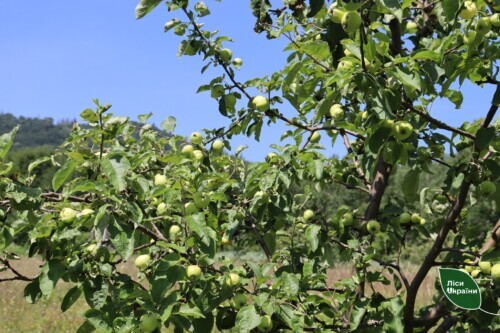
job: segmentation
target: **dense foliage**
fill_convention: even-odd
[[[500,224],[498,220],[499,129],[493,120],[500,104],[498,22],[499,3],[486,1],[351,1],[289,0],[275,8],[269,0],[251,0],[251,9],[257,20],[254,30],[272,38],[289,39],[287,66],[271,75],[242,82],[237,77],[237,69],[245,64],[228,49],[229,38],[205,29],[200,20],[211,12],[204,2],[141,0],[135,11],[139,19],[164,2],[172,13],[182,16],[166,22],[165,29],[183,37],[178,55],[201,55],[205,63],[202,72],[213,65],[223,73],[200,88],[217,100],[219,112],[231,120],[229,126],[190,135],[189,145],[179,136],[163,137],[144,124],[138,138],[129,119],[111,115],[109,105],[99,105],[80,114],[89,127],[76,126],[54,158],[41,158],[27,167],[30,173],[43,163],[57,164],[50,193],[31,186],[29,177],[10,177],[13,164],[3,163],[0,171],[1,249],[10,244],[17,233],[28,230],[31,255],[40,254],[45,260],[39,276],[32,280],[10,266],[11,254],[2,257],[3,268],[13,273],[13,279],[28,280],[25,295],[30,302],[49,297],[60,279],[75,283],[61,304],[64,311],[82,295],[90,306],[80,331],[158,331],[161,325],[178,331],[211,332],[214,328],[239,332],[302,331],[411,332],[433,329],[437,332],[498,331],[498,303],[500,273],[498,243]],[[416,308],[416,298],[425,279],[436,266],[462,268],[479,284],[484,312],[460,309],[443,297],[438,280],[432,305]],[[478,121],[454,127],[430,115],[431,104],[438,98],[447,98],[459,109],[464,98],[457,87],[466,81],[479,85],[497,86],[489,108],[477,114]],[[233,156],[222,153],[232,136],[241,133],[258,139],[264,125],[280,121],[290,125],[283,137],[293,139],[294,144],[274,145],[265,162],[247,165],[238,157],[243,147],[236,148]],[[333,181],[365,197],[329,211],[320,209],[312,200],[314,193],[326,191]],[[245,247],[258,244],[266,259],[240,262],[217,256],[226,246]],[[428,244],[413,276],[402,263],[402,254],[410,243]],[[337,255],[354,265],[354,275],[334,282],[326,279]],[[349,154],[340,159],[326,158],[321,146],[338,140],[343,141]],[[466,218],[478,202],[492,219],[477,221]],[[0,138],[0,157],[3,162],[17,130]],[[122,273],[120,263],[133,257],[139,276]],[[389,295],[377,292],[376,283],[393,286],[394,292]],[[174,132],[175,119],[167,118],[161,126],[168,132]],[[286,105],[295,109],[292,118],[279,111]],[[401,188],[391,189],[389,185],[400,176]],[[445,149],[451,158],[444,161]]]

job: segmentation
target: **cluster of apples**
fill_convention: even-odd
[[[477,278],[481,274],[491,277],[493,281],[498,282],[500,281],[500,263],[493,264],[492,262],[486,261],[479,261],[477,266],[471,265],[465,265],[465,267],[460,269],[462,271],[470,274],[472,278]],[[472,265],[472,260],[466,260],[466,263],[471,263]]]
[[[359,28],[362,22],[361,15],[356,11],[352,11],[346,10],[337,7],[337,2],[335,2],[328,8],[328,14],[331,20],[336,23],[340,23],[343,29],[348,33],[352,33],[356,32]]]
[[[399,223],[402,224],[407,224],[411,222],[412,224],[417,225],[425,225],[426,221],[426,219],[421,217],[418,213],[415,213],[411,214],[407,212],[403,213],[399,216]]]
[[[191,144],[187,144],[182,147],[181,152],[185,157],[190,158],[196,161],[201,161],[204,157],[203,151],[200,149],[195,149],[195,145],[197,148],[201,148],[203,141],[203,135],[199,132],[193,132],[190,136],[190,140]],[[221,140],[215,140],[212,144],[212,152],[219,153],[223,151],[224,147],[224,142]]]
[[[89,216],[94,213],[94,210],[93,210],[89,208],[85,208],[80,211],[77,211],[70,207],[64,207],[60,212],[60,213],[59,217],[62,222],[68,223],[72,222],[77,218],[82,217],[80,218],[85,218]]]
[[[483,36],[489,33],[493,27],[497,28],[500,27],[500,16],[498,13],[492,14],[494,15],[480,17],[477,21],[473,29],[469,30],[467,34],[465,34],[464,38],[464,42],[467,43],[471,42],[475,39],[477,35]],[[465,1],[462,9],[459,13],[459,17],[465,20],[470,20],[474,18],[478,13],[478,9],[476,5],[473,1]]]

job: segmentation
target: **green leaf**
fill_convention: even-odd
[[[52,158],[47,156],[45,157],[41,157],[37,159],[31,163],[29,164],[28,168],[28,172],[30,173],[39,165],[47,161],[50,161],[51,159]]]
[[[138,4],[135,9],[135,13],[136,19],[140,19],[146,15],[153,10],[156,6],[162,2],[162,0],[140,0]]]
[[[182,316],[194,318],[206,318],[198,307],[191,306],[188,304],[182,304],[182,305],[179,310],[178,313],[182,315]]]
[[[309,242],[311,249],[312,253],[313,252],[318,248],[319,242],[318,235],[321,229],[321,227],[317,225],[311,225],[306,228],[305,232],[305,236],[306,238]]]
[[[292,297],[297,295],[299,291],[299,281],[300,275],[298,274],[292,274],[285,272],[284,272],[281,277],[282,281],[282,286],[283,290],[288,296]]]
[[[390,300],[386,306],[384,313],[384,323],[383,330],[384,332],[395,333],[402,332],[404,331],[403,316],[404,303],[402,301],[399,297],[395,297]]]
[[[19,126],[16,126],[11,132],[7,133],[4,134],[0,136],[0,159],[6,158],[5,157],[10,149],[14,140],[15,135],[19,128]]]
[[[459,307],[464,309],[473,310],[480,308],[481,304],[481,293],[477,284],[469,274],[460,270],[451,268],[439,268],[440,283],[443,292],[450,302]]]
[[[495,128],[491,127],[487,127],[489,128],[482,128],[477,131],[476,135],[476,139],[475,144],[476,142],[476,147],[480,150],[482,150],[487,147],[491,141],[495,136]]]
[[[500,261],[500,250],[492,250],[494,251],[490,251],[483,254],[481,258],[481,261],[491,261],[493,262]]]
[[[312,41],[302,44],[300,44],[300,50],[304,51],[306,54],[316,59],[317,60],[326,60],[331,56],[330,49],[327,42],[323,41]]]
[[[461,2],[456,0],[443,0],[442,3],[443,13],[445,14],[446,20],[451,22],[454,21],[457,14],[461,6]]]
[[[70,308],[79,298],[82,294],[82,290],[77,286],[75,286],[69,290],[64,297],[64,298],[61,305],[61,311],[64,312]]]
[[[452,184],[452,188],[456,189],[460,188],[461,185],[465,177],[466,176],[462,173],[460,173],[454,180]]]
[[[176,118],[170,116],[164,120],[161,124],[161,128],[167,132],[171,133],[172,132],[175,130],[176,124]]]
[[[119,155],[115,155],[113,156],[104,158],[101,163],[103,172],[109,179],[114,188],[115,188],[120,192],[125,190],[127,185],[126,180],[126,175],[130,168],[130,163],[127,158]]]
[[[415,73],[407,73],[399,68],[397,68],[396,71],[395,76],[399,79],[400,79],[402,83],[406,86],[411,88],[415,90],[421,90],[421,81],[419,76]]]
[[[98,331],[103,333],[112,331],[112,329],[109,325],[104,318],[104,314],[100,311],[96,309],[88,309],[84,314],[84,316],[88,322],[98,330]]]
[[[271,231],[272,232],[267,232],[264,236],[264,241],[269,250],[272,256],[274,253],[276,249],[276,233]]]
[[[418,190],[419,184],[419,182],[420,172],[419,172],[415,170],[412,170],[408,171],[404,178],[402,186],[402,190],[405,197],[408,200],[414,201],[416,198],[416,194]]]
[[[307,17],[314,17],[322,8],[325,2],[324,0],[309,0],[310,4],[310,9],[307,15]]]
[[[119,224],[113,223],[108,226],[108,230],[110,234],[110,239],[113,245],[122,258],[123,260],[127,260],[132,254],[134,250],[134,244],[135,234],[132,230],[128,229],[123,230]]]
[[[260,317],[257,313],[255,307],[252,305],[246,305],[239,310],[236,319],[236,332],[241,333],[245,333],[249,332],[255,328],[260,324]]]
[[[54,175],[54,176],[52,180],[52,186],[55,192],[56,191],[64,184],[64,183],[67,179],[73,172],[75,168],[78,164],[77,162],[72,160],[68,160]]]
[[[50,260],[43,265],[39,278],[39,284],[41,292],[44,296],[49,297],[56,285],[59,279],[65,274],[66,268],[64,264],[60,261],[53,259],[55,260]]]
[[[203,213],[198,213],[186,217],[187,224],[189,229],[196,233],[200,239],[202,243],[208,246],[210,245],[210,239],[216,239],[216,233],[213,229],[206,225]]]

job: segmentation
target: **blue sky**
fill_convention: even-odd
[[[0,111],[31,117],[51,117],[56,120],[77,119],[83,109],[93,106],[92,99],[97,98],[103,103],[112,103],[112,113],[137,119],[138,114],[153,112],[152,121],[158,124],[169,115],[177,118],[177,134],[186,135],[204,128],[219,127],[229,122],[217,112],[217,104],[207,93],[195,94],[198,87],[209,82],[217,73],[212,71],[201,76],[201,57],[176,57],[180,38],[172,33],[163,33],[164,23],[182,13],[169,13],[163,4],[143,19],[137,21],[133,13],[138,0],[91,0],[81,1],[53,0],[48,1],[9,1],[3,3],[0,18]],[[243,59],[244,64],[237,77],[242,81],[268,74],[283,67],[286,61],[286,54],[282,52],[287,40],[269,41],[263,36],[253,32],[254,19],[248,6],[249,1],[227,1],[218,2],[206,0],[213,14],[202,19],[210,30],[220,29],[222,35],[229,35],[236,41],[229,45],[235,56]],[[467,84],[462,87],[465,99],[462,110],[455,110],[451,103],[439,102],[433,106],[433,116],[458,126],[464,121],[482,117],[489,107],[493,91],[491,87],[480,88]],[[232,145],[248,144],[250,147],[243,156],[251,161],[260,160],[270,151],[269,144],[277,143],[285,128],[282,124],[264,129],[260,144],[243,136],[235,138]],[[339,142],[328,153],[343,154],[344,150]]]

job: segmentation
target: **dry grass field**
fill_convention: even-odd
[[[61,312],[60,305],[67,290],[72,287],[69,283],[60,283],[49,301],[40,301],[35,304],[28,304],[23,297],[23,289],[26,283],[18,281],[0,283],[0,333],[15,333],[50,332],[54,333],[65,332],[75,332],[82,322],[81,314],[87,308],[83,297],[65,313]],[[21,260],[13,262],[13,266],[25,275],[32,277],[36,276],[40,269],[41,260],[22,258]],[[432,274],[425,281],[420,291],[418,301],[419,307],[430,303],[433,294],[436,275]],[[330,282],[349,277],[353,272],[352,268],[343,266],[329,271],[328,277]],[[392,285],[388,286],[376,283],[373,286],[376,291],[386,296],[394,295],[395,291]],[[137,270],[128,262],[120,269],[135,276]],[[410,273],[417,268],[409,265],[404,270]],[[0,278],[7,278],[8,274],[1,272]],[[371,292],[369,287],[366,292]]]

